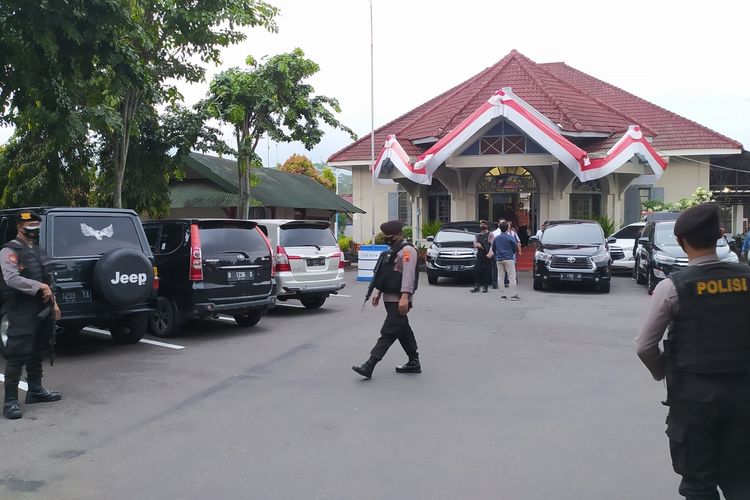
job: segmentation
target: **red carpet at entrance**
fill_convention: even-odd
[[[516,268],[517,268],[517,271],[531,271],[533,268],[533,264],[535,249],[533,245],[529,245],[529,246],[522,248],[522,254],[518,256]]]

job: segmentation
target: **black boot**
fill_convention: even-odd
[[[41,377],[37,378],[28,378],[28,389],[25,401],[26,404],[30,404],[42,402],[52,402],[59,401],[62,397],[62,393],[46,390],[41,384]]]
[[[18,419],[23,418],[18,399],[18,386],[12,387],[5,385],[5,393],[3,409],[3,416],[8,419]]]
[[[352,366],[352,369],[357,373],[366,379],[370,379],[374,370],[375,366],[380,360],[372,356],[366,361],[366,362],[359,366]]]
[[[479,292],[479,286],[475,286],[474,288],[470,290],[471,293],[475,293]]]
[[[401,373],[421,373],[421,366],[418,354],[414,354],[416,355],[409,356],[409,360],[405,365],[397,366],[396,368],[396,372]]]

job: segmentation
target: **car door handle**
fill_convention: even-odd
[[[56,264],[52,266],[52,269],[58,271],[67,270],[68,268],[66,264]]]
[[[217,258],[213,258],[211,259],[204,259],[204,263],[211,264],[215,264],[219,262],[221,260]]]

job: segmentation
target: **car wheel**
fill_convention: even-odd
[[[655,288],[657,284],[656,278],[654,274],[652,269],[649,267],[647,271],[647,283],[648,295],[652,295]]]
[[[151,333],[155,336],[162,338],[167,338],[178,334],[180,329],[179,314],[176,305],[173,300],[166,299],[158,301],[157,308],[149,317],[148,326]]]
[[[544,289],[544,284],[541,278],[534,278],[533,281],[533,290],[540,291]]]
[[[602,293],[609,293],[610,291],[611,285],[611,281],[607,280],[608,281],[601,281],[598,286],[598,291]]]
[[[243,314],[234,315],[234,318],[238,325],[242,327],[248,327],[255,326],[260,320],[262,316],[263,312],[260,310],[253,310]]]
[[[436,275],[428,272],[427,275],[428,283],[432,285],[434,285],[438,284],[439,277]]]
[[[646,284],[647,280],[646,279],[642,274],[640,270],[640,261],[636,260],[635,266],[635,270],[634,270],[636,282],[638,285],[642,285]]]
[[[316,309],[321,307],[326,301],[326,297],[316,297],[312,298],[308,298],[300,299],[300,301],[305,308],[310,309]]]
[[[110,325],[110,332],[115,343],[120,344],[130,344],[138,342],[143,338],[146,332],[148,324],[148,314],[136,314],[123,317],[117,324]]]

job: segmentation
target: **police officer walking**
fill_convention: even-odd
[[[48,260],[46,254],[37,246],[40,230],[40,220],[33,212],[25,211],[19,213],[17,223],[17,238],[4,245],[0,251],[0,268],[2,272],[1,290],[2,294],[2,322],[0,326],[0,334],[2,338],[2,351],[7,361],[5,370],[3,415],[9,419],[20,419],[22,415],[18,399],[18,386],[24,364],[27,372],[28,388],[25,400],[26,404],[57,401],[63,396],[59,393],[50,391],[42,387],[42,359],[49,353],[54,334],[54,322],[61,315],[50,286],[51,278],[46,268]]]
[[[645,323],[637,340],[637,353],[656,381],[666,378],[668,395],[665,403],[670,407],[667,419],[667,432],[674,471],[683,477],[678,492],[690,500],[719,500],[718,486],[727,500],[747,500],[750,496],[750,269],[746,266],[720,262],[716,254],[716,243],[720,235],[718,207],[710,202],[686,210],[675,223],[674,232],[678,242],[688,255],[689,266],[659,283],[654,291]],[[663,353],[658,347],[667,327],[668,331]]]
[[[408,313],[412,307],[412,298],[418,284],[417,253],[415,248],[403,239],[403,223],[396,221],[391,221],[381,224],[380,228],[390,246],[390,250],[383,257],[376,274],[373,278],[377,292],[372,298],[373,307],[377,307],[382,296],[386,312],[386,318],[381,329],[381,335],[371,352],[369,359],[361,365],[351,367],[354,371],[366,378],[371,378],[375,366],[384,356],[393,343],[398,340],[408,356],[408,362],[404,365],[395,367],[397,373],[421,373],[417,342],[408,320]]]

